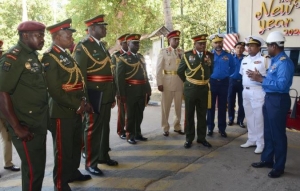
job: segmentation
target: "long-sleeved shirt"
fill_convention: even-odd
[[[267,73],[267,75],[264,79],[262,83],[262,86],[265,92],[267,92],[288,93],[292,84],[294,71],[294,65],[291,59],[286,55],[284,51],[283,51],[271,59],[271,65]]]

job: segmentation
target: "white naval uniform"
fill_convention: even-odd
[[[262,107],[264,103],[265,92],[263,91],[262,86],[260,82],[253,81],[247,76],[246,71],[249,69],[253,71],[256,69],[260,72],[262,76],[265,76],[268,68],[270,64],[270,59],[262,56],[260,52],[258,54],[252,57],[250,55],[244,58],[241,63],[240,73],[243,77],[242,81],[243,83],[243,103],[245,114],[247,120],[248,138],[247,142],[253,145],[257,144],[257,147],[264,148],[264,120],[263,116]]]
[[[163,85],[163,89],[161,101],[161,114],[162,112],[161,125],[164,132],[169,131],[170,127],[168,120],[169,118],[169,114],[172,102],[174,100],[175,111],[174,120],[173,127],[174,125],[174,130],[181,130],[181,123],[180,125],[181,115],[182,100],[183,92],[183,83],[177,74],[177,70],[180,62],[180,58],[183,53],[182,49],[173,49],[172,47],[168,47],[161,50],[158,57],[156,69],[156,74],[157,86]]]

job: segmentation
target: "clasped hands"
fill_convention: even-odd
[[[246,71],[247,76],[252,80],[254,81],[261,82],[263,81],[263,77],[257,69],[256,70],[256,67],[254,71],[249,69]]]

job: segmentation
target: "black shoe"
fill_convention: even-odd
[[[227,137],[227,133],[225,132],[223,132],[219,131],[220,135],[225,138]]]
[[[207,136],[208,135],[209,136],[213,136],[213,131],[212,130],[208,130]]]
[[[136,136],[135,139],[136,140],[143,141],[147,141],[149,139],[145,137],[144,138],[141,134],[140,136]]]
[[[168,135],[169,137],[169,132],[167,131],[162,134],[167,137]]]
[[[9,167],[4,167],[4,169],[9,170],[16,172],[16,171],[20,171],[20,168],[17,166],[13,165]]]
[[[191,147],[192,142],[187,141],[184,143],[184,147],[187,149]]]
[[[71,179],[67,182],[71,183],[69,182],[80,181],[84,181],[92,179],[91,178],[91,176],[89,175],[85,175],[81,174],[79,177],[72,179]]]
[[[273,168],[273,163],[269,162],[261,161],[260,162],[254,163],[251,164],[252,167],[257,168],[261,168],[265,167],[269,168]]]
[[[245,124],[244,126],[243,122],[239,122],[238,124],[241,128],[245,128]]]
[[[131,144],[136,144],[136,142],[134,138],[130,138],[132,139],[128,139],[127,142]]]
[[[85,160],[86,156],[84,152],[83,153],[82,151],[82,156]]]
[[[126,134],[123,134],[119,136],[121,139],[126,139]]]
[[[208,147],[212,147],[212,145],[208,142],[206,140],[202,141],[197,140],[197,143],[201,143],[203,146]]]
[[[182,135],[186,134],[180,130],[175,130],[173,131],[181,135]]]
[[[85,167],[86,171],[87,171],[91,174],[97,176],[102,176],[103,174],[103,172],[97,167],[89,167],[87,166]],[[87,176],[86,174],[85,176]]]
[[[233,121],[229,121],[227,124],[228,126],[232,126],[233,125]]]
[[[269,172],[268,176],[271,178],[277,178],[281,176],[284,172],[283,170],[279,170],[271,169],[273,170]]]
[[[110,166],[117,166],[118,164],[118,162],[114,160],[108,159],[110,160],[104,161],[98,161],[98,163],[102,164],[106,164]]]

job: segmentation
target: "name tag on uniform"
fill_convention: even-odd
[[[254,61],[254,64],[261,64],[263,62],[259,61]]]
[[[248,63],[243,63],[243,65],[246,65]]]

